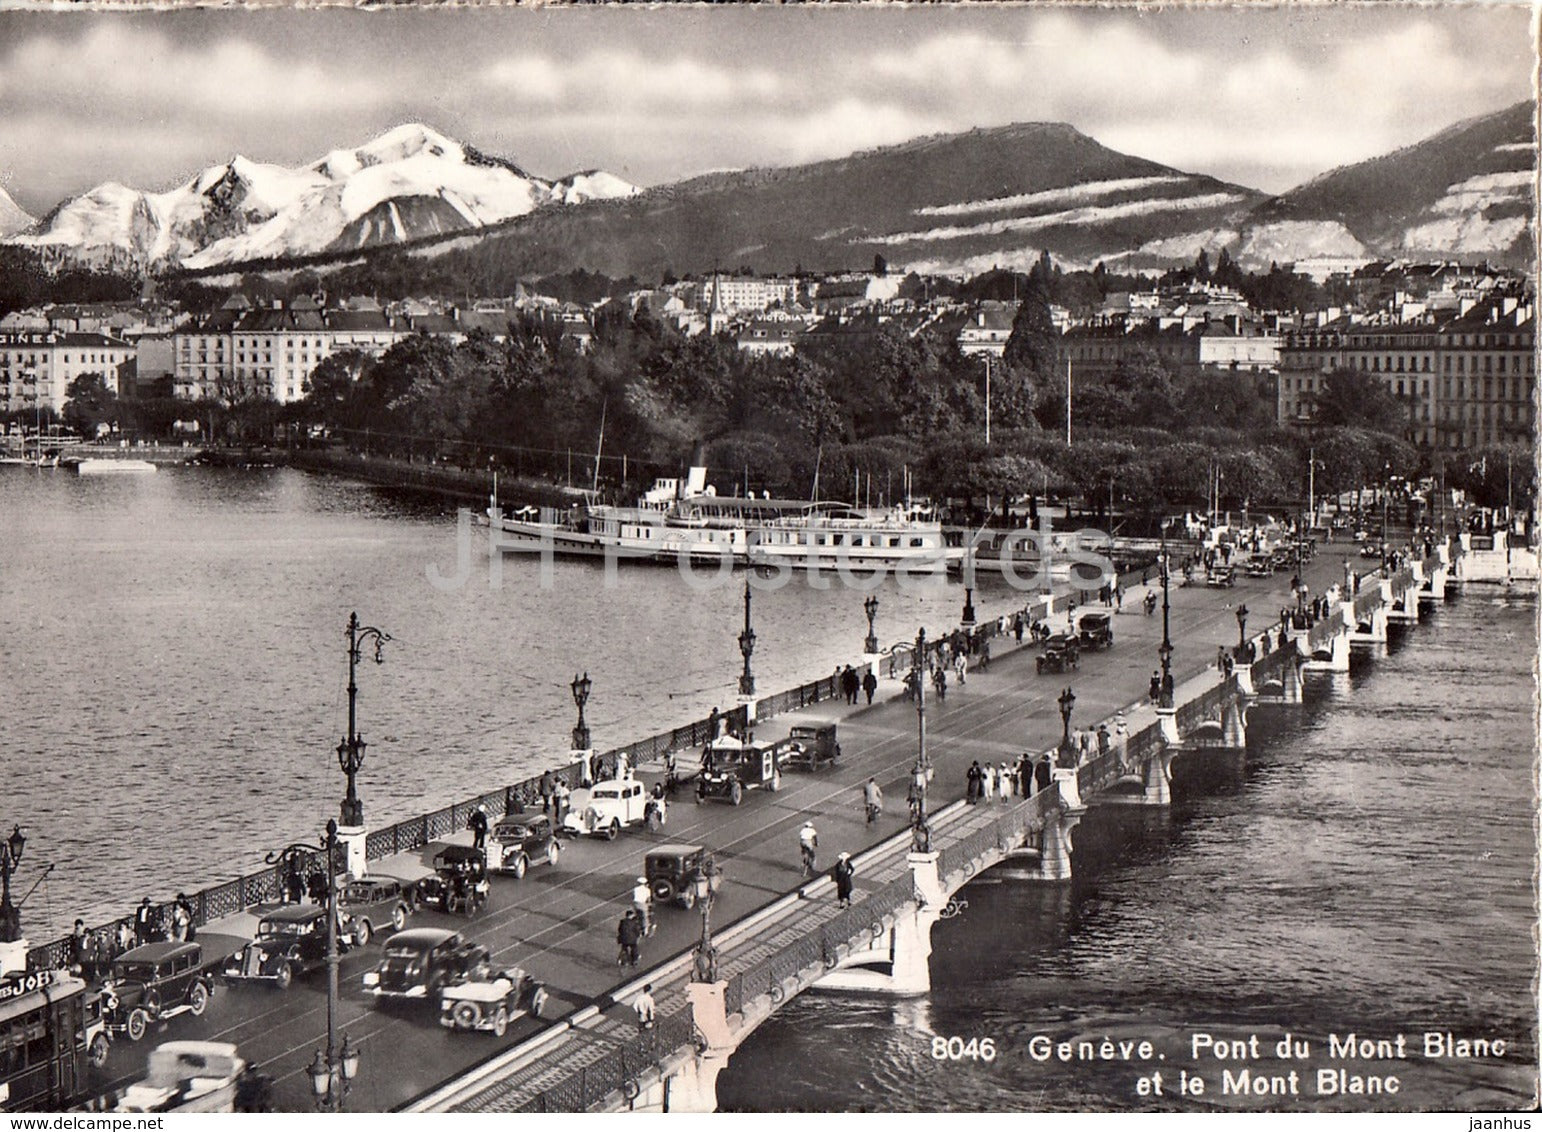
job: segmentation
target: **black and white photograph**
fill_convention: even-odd
[[[612,1113],[1455,1114],[1458,1130],[1527,1129],[1539,1103],[1537,348],[1538,14],[1536,3],[1214,4],[59,4],[0,1],[0,1113],[18,1130],[35,1114],[356,1113]]]

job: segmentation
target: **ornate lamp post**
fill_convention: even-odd
[[[872,656],[878,653],[878,643],[875,631],[875,620],[879,605],[878,597],[874,594],[865,599],[863,607],[868,621],[868,630],[864,645],[864,651],[867,655]]]
[[[1390,482],[1390,461],[1384,465],[1384,472],[1381,487],[1381,563],[1383,576],[1387,573],[1388,553],[1387,533],[1388,517],[1388,498]]]
[[[351,1046],[345,1033],[340,1048],[336,1041],[335,1018],[339,992],[338,911],[337,907],[338,823],[329,819],[323,844],[293,843],[266,856],[267,863],[276,864],[287,856],[298,853],[322,854],[324,859],[327,888],[327,924],[326,961],[328,974],[326,1004],[327,1008],[326,1048],[317,1052],[307,1071],[318,1110],[326,1112],[340,1112],[359,1070],[360,1054],[357,1046]]]
[[[918,724],[918,744],[916,761],[913,767],[909,795],[911,806],[913,849],[918,852],[930,852],[930,836],[926,800],[927,787],[932,771],[926,745],[925,700],[926,666],[925,662],[926,644],[925,630],[920,628],[913,647],[912,669]]]
[[[961,625],[967,628],[976,625],[976,612],[972,602],[972,587],[966,587],[966,599],[963,607]]]
[[[572,731],[572,744],[574,750],[589,750],[591,746],[590,730],[587,726],[584,713],[585,706],[589,697],[592,683],[586,672],[581,677],[576,674],[570,686],[573,699],[578,711],[577,723]]]
[[[755,682],[751,667],[751,658],[755,645],[756,635],[751,625],[751,589],[749,573],[746,573],[744,599],[744,628],[737,639],[743,659],[743,669],[739,681],[739,694],[743,697],[753,697],[755,693]]]
[[[1239,640],[1238,651],[1239,659],[1243,657],[1246,649],[1246,624],[1249,612],[1246,605],[1242,604],[1236,611],[1235,615],[1239,626]]]
[[[350,614],[347,630],[349,675],[348,688],[348,733],[337,748],[338,762],[347,778],[346,795],[341,807],[341,826],[351,828],[363,827],[362,801],[357,796],[355,778],[365,759],[367,743],[356,733],[356,707],[357,689],[355,676],[357,664],[361,658],[361,645],[368,640],[374,640],[374,659],[377,664],[383,663],[383,644],[391,640],[390,636],[377,628],[360,626],[356,612]]]
[[[717,869],[714,858],[708,854],[703,857],[701,869],[692,883],[696,903],[701,912],[701,936],[694,953],[693,971],[692,978],[694,982],[711,983],[719,982],[717,964],[718,956],[711,937],[710,915],[716,887]]]
[[[1062,742],[1060,746],[1061,756],[1060,761],[1062,765],[1074,765],[1074,760],[1069,732],[1069,724],[1076,698],[1071,688],[1067,686],[1058,698],[1057,702],[1062,716],[1063,726]]]
[[[3,881],[3,888],[0,892],[0,943],[12,943],[21,939],[20,917],[19,910],[12,904],[10,888],[11,875],[21,861],[26,841],[17,824],[8,839],[0,842],[0,877]]]
[[[1161,554],[1162,612],[1163,636],[1158,652],[1162,671],[1159,708],[1171,709],[1173,705],[1173,682],[1171,674],[1171,660],[1174,650],[1170,640],[1169,623],[1169,557],[1165,545],[1165,525],[1164,538]]]

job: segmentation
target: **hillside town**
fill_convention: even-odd
[[[424,334],[458,344],[477,334],[501,343],[520,318],[548,327],[558,350],[587,351],[599,318],[643,312],[683,335],[720,337],[748,356],[793,357],[814,342],[857,338],[880,327],[932,341],[990,365],[1004,357],[1021,305],[1008,299],[963,299],[957,293],[964,280],[910,275],[885,269],[814,276],[707,275],[579,304],[523,289],[515,296],[464,301],[427,297],[382,302],[370,296],[307,294],[253,300],[237,289],[215,310],[197,314],[155,299],[109,303],[46,304],[0,317],[0,397],[12,435],[63,420],[77,379],[99,374],[107,392],[123,400],[174,399],[192,404],[266,401],[283,407],[306,399],[315,366],[344,351],[378,358],[399,342]],[[1421,449],[1455,452],[1535,437],[1535,297],[1521,273],[1486,266],[1381,261],[1342,270],[1342,263],[1296,265],[1298,278],[1313,270],[1338,301],[1314,310],[1259,310],[1236,288],[1200,279],[1108,291],[1074,311],[1054,302],[1047,308],[1055,333],[1056,369],[1073,381],[1105,376],[1139,356],[1154,359],[1172,374],[1219,373],[1270,386],[1280,429],[1310,430],[1326,374],[1345,368],[1372,376],[1408,411],[1404,438]],[[105,437],[117,429],[106,419],[95,426]],[[196,411],[187,426],[198,440]]]

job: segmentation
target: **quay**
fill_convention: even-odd
[[[545,983],[552,997],[542,1019],[521,1018],[503,1038],[441,1029],[435,1008],[380,1008],[362,992],[361,976],[380,959],[377,945],[344,955],[337,1026],[364,1055],[347,1107],[361,1111],[711,1111],[717,1073],[741,1042],[788,998],[812,987],[867,994],[913,995],[929,989],[930,927],[955,911],[952,895],[984,870],[1007,861],[1024,883],[1062,883],[1072,875],[1075,826],[1089,804],[1169,805],[1172,762],[1198,747],[1245,751],[1248,708],[1259,703],[1301,703],[1304,669],[1348,670],[1352,656],[1383,647],[1393,626],[1417,622],[1425,605],[1444,600],[1462,549],[1436,546],[1399,569],[1352,579],[1354,562],[1323,553],[1301,571],[1312,592],[1331,595],[1327,617],[1282,635],[1277,613],[1291,602],[1284,579],[1238,579],[1234,589],[1171,588],[1172,708],[1158,708],[1146,696],[1164,619],[1142,613],[1138,578],[1113,621],[1114,647],[1084,654],[1077,672],[1036,675],[1033,642],[998,638],[988,669],[976,669],[941,702],[926,695],[930,845],[916,845],[902,804],[917,751],[917,713],[885,663],[873,706],[844,704],[831,677],[754,702],[756,739],[775,740],[797,723],[837,721],[843,754],[836,768],[784,776],[779,792],[752,792],[740,807],[675,799],[662,832],[625,832],[618,841],[566,840],[560,863],[518,879],[494,877],[490,902],[474,917],[419,911],[411,925],[453,928],[491,949],[496,966],[521,966]],[[303,1112],[312,1108],[307,1066],[326,1034],[324,978],[299,979],[286,991],[221,988],[203,1016],[160,1024],[142,1043],[116,1042],[96,1083],[104,1092],[138,1076],[149,1048],[173,1037],[233,1042],[275,1080],[278,1108]],[[710,907],[716,978],[697,982],[693,950],[707,927],[699,913],[661,907],[638,973],[616,965],[615,928],[648,849],[665,842],[702,844],[713,850],[725,879]],[[417,879],[443,844],[470,842],[466,819],[481,804],[496,818],[515,802],[540,809],[531,780],[389,827],[346,834],[349,872]],[[198,934],[208,956],[233,952],[254,933],[259,911],[279,897],[275,867],[196,895]],[[974,760],[1013,764],[1025,752],[1053,765],[1050,783],[1027,798],[965,803],[965,772]],[[852,907],[840,909],[827,874],[805,882],[798,867],[797,830],[808,819],[819,828],[821,869],[849,851],[857,867]],[[657,778],[665,750],[678,750],[687,766],[708,735],[704,720],[622,749],[645,782]],[[1107,721],[1116,741],[1106,753],[1079,760],[1062,752],[1067,688],[1074,688],[1074,726],[1083,731]],[[861,786],[871,775],[883,786],[887,810],[873,826],[863,820]],[[653,984],[659,1022],[640,1032],[630,1005],[644,982]],[[25,955],[34,971],[63,966],[67,942],[58,940]],[[1065,624],[1064,594],[1044,610],[1055,629]],[[1216,669],[1217,653],[1230,649],[1239,659],[1231,675]],[[613,768],[619,751],[599,758]]]

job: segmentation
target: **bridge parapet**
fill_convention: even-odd
[[[1203,723],[1220,721],[1226,704],[1241,695],[1235,676],[1229,676],[1179,707],[1177,711],[1176,720],[1180,735],[1188,733]]]
[[[696,1030],[691,1006],[687,1003],[682,1009],[658,1017],[653,1030],[620,1036],[612,1035],[606,1045],[594,1044],[585,1048],[596,1056],[574,1068],[570,1061],[565,1062],[550,1084],[543,1087],[513,1111],[522,1112],[584,1112],[607,1106],[606,1101],[624,1100],[636,1095],[638,1078],[651,1070],[656,1070],[681,1048],[694,1047]]]
[[[1077,777],[1079,794],[1085,800],[1106,789],[1116,780],[1127,775],[1141,773],[1147,758],[1163,746],[1160,722],[1155,722],[1128,737],[1122,749],[1116,746],[1079,767]]]
[[[941,849],[938,861],[938,873],[946,891],[954,891],[977,872],[1019,847],[1028,834],[1043,832],[1048,821],[1059,820],[1063,808],[1059,790],[1052,788],[1045,788],[991,824]]]

